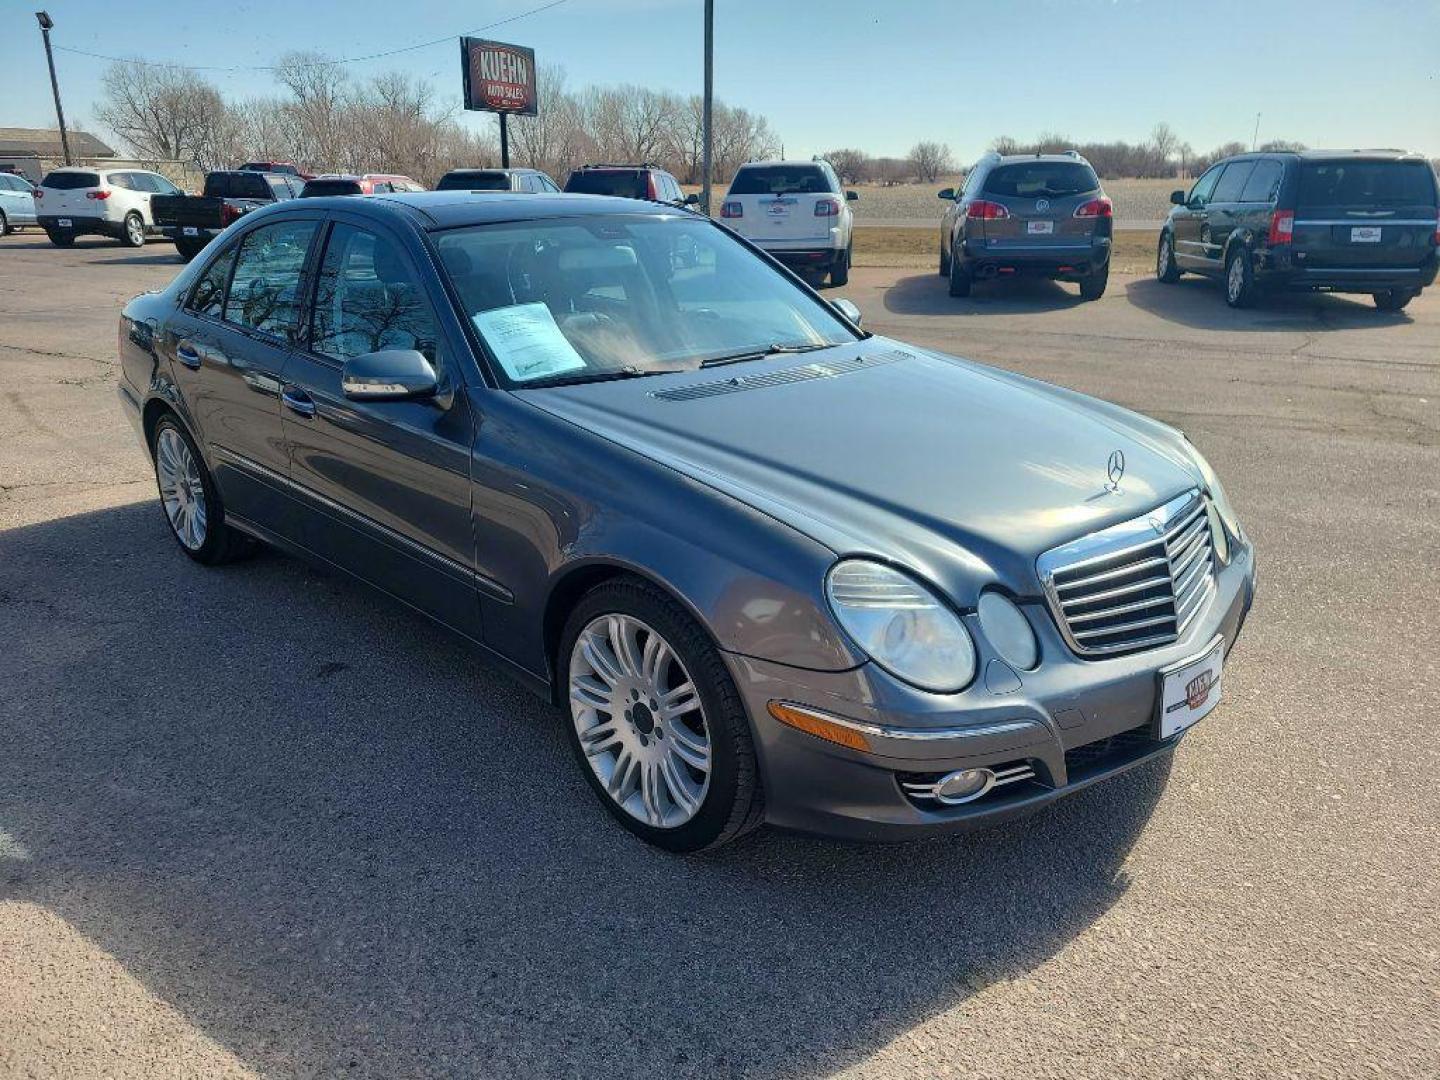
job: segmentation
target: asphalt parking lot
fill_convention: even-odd
[[[459,641],[361,587],[273,554],[215,571],[186,561],[168,538],[146,462],[113,396],[116,311],[130,294],[168,282],[180,265],[167,243],[131,250],[93,239],[60,252],[33,231],[0,240],[0,1075],[300,1075],[1040,1077],[1440,1076],[1440,659],[1440,289],[1387,316],[1360,298],[1291,297],[1234,313],[1211,284],[1114,276],[1102,302],[1080,304],[1071,285],[986,285],[955,301],[933,271],[857,268],[847,289],[873,329],[1111,398],[1183,427],[1221,473],[1259,552],[1257,606],[1227,669],[1225,700],[1167,763],[1098,787],[1000,832],[893,847],[853,846],[767,832],[712,857],[679,859],[646,848],[616,827],[587,791],[563,744],[559,715],[483,666]]]

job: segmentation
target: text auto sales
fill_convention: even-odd
[[[514,53],[496,50],[479,53],[479,71],[487,97],[500,98],[519,104],[524,104],[526,97],[526,87],[530,82],[529,65],[524,57]]]

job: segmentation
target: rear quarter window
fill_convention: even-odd
[[[507,174],[496,172],[469,172],[471,173],[448,174],[441,179],[436,189],[440,191],[459,190],[481,190],[498,191],[509,190],[510,184]]]
[[[1300,166],[1297,201],[1298,208],[1338,206],[1394,208],[1417,205],[1436,206],[1436,180],[1432,168],[1423,161],[1338,161],[1305,163]]]
[[[984,193],[1004,197],[1062,197],[1090,192],[1099,189],[1099,181],[1091,166],[1080,162],[1048,162],[1039,161],[1000,165],[990,173],[984,183]]]
[[[637,199],[648,199],[648,188],[643,175],[637,170],[624,170],[602,171],[591,170],[573,172],[566,185],[565,192],[605,195]]]
[[[831,193],[833,188],[823,169],[816,165],[802,165],[744,167],[737,173],[730,187],[730,195],[753,195]]]
[[[99,174],[87,172],[54,172],[47,175],[42,182],[42,186],[54,190],[73,190],[100,187]]]
[[[359,183],[354,181],[317,181],[309,181],[301,193],[306,197],[312,197],[336,195],[354,195],[361,194],[361,188]]]

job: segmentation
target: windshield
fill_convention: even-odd
[[[728,192],[732,195],[783,194],[825,193],[831,191],[831,186],[823,171],[818,166],[801,164],[742,168],[736,175]]]
[[[449,173],[442,178],[436,187],[436,191],[461,190],[475,190],[506,191],[511,187],[507,173],[495,171],[467,171]]]
[[[1434,206],[1436,202],[1434,175],[1429,165],[1422,161],[1336,161],[1301,165],[1297,208],[1344,206],[1395,208],[1417,205]]]
[[[642,173],[636,170],[578,170],[571,174],[565,188],[565,192],[615,196],[628,198],[647,199],[649,195],[648,186]]]
[[[1020,197],[1062,197],[1095,191],[1099,186],[1098,177],[1088,165],[1075,162],[1038,162],[1003,165],[996,168],[985,181],[984,192],[990,195]]]
[[[337,195],[358,195],[363,193],[359,182],[352,180],[313,180],[306,183],[301,193],[302,197],[317,197]]]
[[[436,236],[441,261],[465,310],[509,385],[548,384],[692,369],[704,362],[757,356],[776,346],[798,349],[827,347],[857,340],[854,332],[821,301],[813,297],[716,226],[704,221],[608,215],[492,224],[447,231]]]

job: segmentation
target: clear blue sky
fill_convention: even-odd
[[[1078,139],[1142,139],[1157,121],[1166,120],[1199,151],[1232,139],[1249,141],[1258,110],[1261,139],[1284,137],[1324,146],[1400,146],[1440,158],[1440,3],[1435,0],[1213,0],[1184,4],[1158,0],[808,0],[717,0],[716,93],[768,116],[792,157],[851,144],[878,154],[901,154],[922,137],[946,141],[961,160],[970,160],[1000,133],[1023,138],[1054,129]],[[291,49],[319,49],[344,57],[461,33],[535,6],[544,0],[237,0],[129,0],[48,0],[56,45],[198,65],[260,65]],[[633,82],[690,94],[701,89],[701,0],[569,0],[561,6],[496,29],[486,35],[535,47],[540,63],[563,65],[572,84]],[[32,4],[3,0],[0,20],[0,126],[52,126],[55,121]],[[447,96],[459,96],[458,46],[451,42],[353,67],[357,74],[397,68],[427,78]],[[68,116],[89,122],[105,61],[59,51],[57,61]],[[266,73],[230,74],[210,74],[229,97],[266,92]]]

